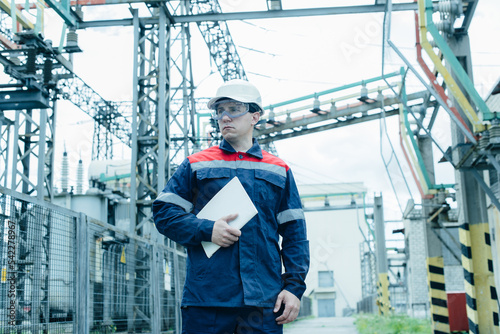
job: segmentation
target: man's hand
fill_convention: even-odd
[[[292,322],[297,318],[300,308],[300,301],[295,295],[290,292],[286,290],[282,290],[278,296],[273,312],[278,312],[283,303],[285,307],[283,312],[276,320],[277,324],[281,325]]]
[[[216,244],[222,247],[228,247],[235,243],[239,238],[241,231],[236,228],[230,226],[228,223],[234,220],[239,214],[232,214],[221,218],[215,221],[213,228],[211,241]]]

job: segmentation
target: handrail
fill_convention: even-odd
[[[314,106],[314,104],[308,104],[291,109],[287,109],[279,112],[274,112],[274,117],[284,116],[285,115],[307,110],[311,110]],[[359,92],[354,93],[334,98],[329,99],[324,101],[321,101],[319,105],[321,106],[333,103],[347,100],[359,97]],[[383,90],[389,89],[389,85],[383,85],[376,88],[371,88],[367,90],[367,93],[371,93],[385,91]],[[265,114],[261,119],[269,119],[269,114]]]
[[[389,73],[384,75],[352,83],[331,89],[320,92],[307,95],[297,98],[270,105],[264,107],[264,110],[268,110],[290,104],[317,97],[328,94],[363,85],[364,84],[382,80],[386,78],[398,76],[400,75],[400,71],[394,71],[396,72]]]

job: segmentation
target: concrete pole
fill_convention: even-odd
[[[374,214],[376,247],[378,279],[377,286],[377,303],[380,315],[388,315],[391,309],[389,297],[389,285],[388,272],[387,255],[385,239],[385,228],[383,208],[383,200],[381,195],[379,196],[375,196],[374,201]]]
[[[427,279],[429,293],[429,298],[433,333],[450,333],[449,320],[449,315],[447,301],[447,296],[445,286],[444,265],[442,245],[441,241],[438,236],[440,232],[439,225],[434,226],[432,221],[428,218],[439,208],[442,203],[437,203],[436,199],[422,198],[422,213],[424,218],[426,247],[426,257]],[[419,136],[418,141],[419,149],[421,153],[424,165],[428,175],[431,184],[435,184],[434,162],[432,150],[432,139],[427,136]]]
[[[460,170],[455,173],[457,188],[457,205],[459,212],[459,221],[462,225],[460,231],[460,242],[462,246],[462,265],[464,269],[464,281],[467,298],[467,312],[470,333],[500,333],[498,323],[498,304],[494,277],[490,235],[488,219],[486,197],[483,190],[473,175],[473,171],[465,170]],[[447,42],[464,69],[472,80],[472,68],[469,38],[467,34],[448,36]],[[464,137],[452,122],[452,148],[464,143]],[[456,149],[452,158],[455,162],[462,158],[462,153]],[[458,104],[453,101],[459,111]]]

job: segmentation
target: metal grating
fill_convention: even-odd
[[[41,331],[55,333],[74,333],[75,299],[75,217],[32,203],[0,194],[0,257],[1,265],[0,306],[0,330],[29,332],[35,333]]]
[[[127,293],[128,289],[127,285],[129,276],[127,272],[127,258],[130,259],[128,246],[129,242],[124,237],[120,238],[103,227],[90,223],[89,226],[89,258],[90,298],[91,310],[89,314],[90,330],[100,332],[108,332],[121,331],[127,328],[128,324],[127,319]]]
[[[183,282],[185,278],[185,254],[173,250],[162,245],[154,244],[140,238],[134,239],[116,229],[110,230],[102,223],[90,220],[89,229],[90,304],[92,310],[89,315],[90,332],[155,332],[155,327],[162,333],[175,333],[180,327],[180,316],[179,311],[182,285],[177,282]],[[155,311],[155,298],[159,298],[159,311]],[[155,251],[158,255],[158,260],[153,260]]]
[[[176,249],[121,230],[115,226],[91,219],[86,216],[22,194],[15,193],[0,186],[0,262],[2,271],[0,287],[0,333],[20,332],[85,333],[139,332],[144,333],[181,333],[180,307],[186,264],[186,255],[184,249]]]

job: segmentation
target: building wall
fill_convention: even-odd
[[[427,317],[429,314],[429,302],[427,282],[426,255],[425,222],[425,220],[420,219],[418,220],[405,220],[405,233],[408,256],[408,274],[409,312],[411,316],[420,317]]]
[[[465,292],[464,279],[464,274],[461,262],[461,250],[458,227],[449,227],[445,229],[439,229],[439,234],[448,247],[443,246],[442,249],[443,255],[446,291],[449,292]]]
[[[335,305],[335,316],[342,316],[344,307],[356,308],[356,304],[361,298],[361,277],[359,244],[363,241],[363,237],[358,226],[358,216],[360,225],[365,231],[364,214],[362,208],[357,210],[353,209],[349,210],[321,211],[306,212],[306,217],[309,242],[310,240],[311,262],[310,270],[306,280],[307,286],[306,296],[313,291],[323,291],[324,289],[318,289],[318,271],[333,270],[334,277]],[[313,296],[313,313],[318,316],[317,299],[326,295],[321,293]]]
[[[405,235],[407,243],[408,265],[408,274],[409,314],[416,317],[429,317],[429,297],[427,279],[427,270],[426,266],[427,248],[425,237],[426,221],[421,219],[405,220]],[[457,243],[459,239],[457,227],[448,227],[446,232],[442,229],[436,230],[442,240],[447,244],[450,249],[442,245],[442,250],[444,265],[445,283],[447,292],[464,292],[464,279],[462,266],[458,259],[461,257],[461,251]]]

